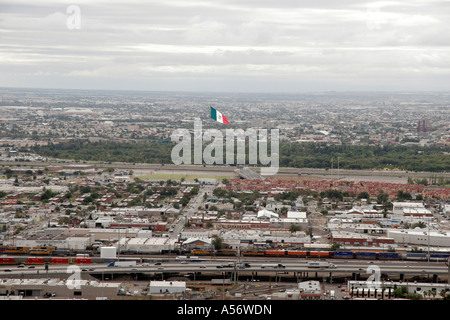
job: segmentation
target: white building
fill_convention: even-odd
[[[212,237],[213,236],[213,232],[212,230],[196,229],[185,229],[187,230],[183,230],[180,234],[180,238],[182,239],[195,238],[201,238],[201,239],[205,238],[207,239]]]
[[[396,243],[403,244],[425,245],[436,246],[450,247],[450,232],[432,230],[428,231],[427,229],[416,228],[412,230],[408,229],[388,229],[387,236],[394,239]]]
[[[115,247],[101,247],[100,250],[100,257],[106,259],[113,259],[117,258],[117,248]]]
[[[175,250],[175,245],[177,240],[164,237],[155,237],[151,238],[121,238],[118,243],[118,247],[120,251],[133,251],[139,253],[155,253],[160,252],[164,250]]]
[[[151,281],[149,287],[149,294],[155,294],[174,293],[184,293],[186,290],[186,282],[178,281]]]
[[[287,218],[296,219],[305,219],[305,221],[307,217],[306,212],[298,211],[288,211],[287,214]]]
[[[443,213],[446,214],[450,214],[450,204],[445,204],[443,209]]]
[[[257,216],[258,219],[263,219],[278,218],[278,214],[266,209],[261,209],[263,210],[259,210]]]
[[[379,281],[360,281],[352,280],[347,282],[349,292],[356,296],[356,290],[359,296],[373,296],[376,289],[380,294],[384,287],[385,292],[391,291],[391,297],[393,297],[393,289],[398,288],[405,287],[408,294],[422,294],[428,291],[432,291],[436,292],[436,298],[441,298],[440,293],[443,290],[447,292],[447,294],[450,289],[449,284],[441,283],[408,282]],[[363,293],[362,289],[366,290]],[[368,291],[369,288],[372,291]]]
[[[404,209],[421,209],[425,208],[423,202],[393,202],[393,212],[394,216],[403,216],[404,214]]]

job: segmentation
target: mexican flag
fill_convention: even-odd
[[[228,119],[221,113],[212,107],[211,108],[211,118],[217,121],[218,122],[226,124],[229,124]]]

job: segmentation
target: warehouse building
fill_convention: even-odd
[[[174,250],[177,240],[164,237],[154,237],[150,238],[121,238],[118,242],[118,249],[122,252],[126,251],[138,253],[160,253],[164,251]]]
[[[389,233],[387,237],[374,237],[368,234],[362,233],[349,232],[339,231],[331,231],[331,239],[332,243],[337,243],[343,246],[370,246],[383,247],[387,247],[395,245],[395,239],[389,235]]]
[[[446,247],[450,247],[450,232],[432,230],[428,231],[427,229],[414,228],[413,230],[409,229],[388,229],[387,233],[388,237],[392,238],[398,243],[404,244],[423,245]]]
[[[403,221],[410,221],[413,219],[432,219],[433,217],[432,212],[426,208],[422,202],[393,202],[393,219],[399,219]]]
[[[186,292],[186,282],[180,281],[151,281],[149,287],[149,294],[163,294],[167,293],[171,294],[176,293],[182,293]]]
[[[348,281],[347,285],[349,293],[354,297],[385,298],[393,298],[394,296],[393,292],[395,288],[405,287],[408,294],[424,294],[428,296],[428,292],[435,292],[437,298],[442,298],[441,294],[444,293],[448,295],[450,291],[450,285],[443,283],[403,282],[383,281],[385,282],[377,281]]]
[[[21,296],[24,298],[42,298],[46,297],[63,298],[80,298],[93,299],[97,297],[116,297],[122,285],[121,283],[114,283],[110,282],[106,283],[87,280],[62,280],[54,278],[46,279],[40,278],[38,279],[0,279],[0,296]]]
[[[194,249],[201,250],[205,250],[209,251],[210,250],[214,250],[214,246],[212,243],[212,239],[202,238],[189,238],[182,243],[182,248],[188,250],[196,250]]]

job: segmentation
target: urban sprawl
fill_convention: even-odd
[[[291,95],[130,92],[5,89],[0,89],[0,298],[5,299],[239,299],[280,300],[317,299],[449,299],[450,213],[450,137],[448,93],[318,93]],[[195,118],[202,119],[204,128],[280,129],[280,167],[276,175],[264,176],[257,165],[174,165],[169,159],[174,143],[170,138],[174,129],[192,129]],[[227,116],[230,126],[210,120],[209,109],[212,105]],[[75,272],[79,272],[78,283],[68,283]]]

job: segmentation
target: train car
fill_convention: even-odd
[[[191,254],[196,255],[202,256],[209,255],[214,255],[214,251],[208,250],[193,250],[192,249]],[[221,253],[220,253],[221,256],[223,254]],[[219,255],[219,253],[217,254]]]
[[[265,251],[261,251],[263,250],[259,251],[243,251],[240,253],[244,256],[263,256],[265,255]]]
[[[344,259],[353,259],[354,257],[354,253],[351,251],[336,251],[332,253],[333,258]]]
[[[287,256],[291,257],[306,258],[308,254],[308,252],[307,251],[293,250],[288,250],[287,252]]]
[[[84,257],[77,257],[73,260],[75,264],[90,264],[92,263],[92,259],[89,257],[90,258]]]
[[[409,260],[418,260],[420,261],[427,260],[427,254],[425,253],[411,253],[411,252],[406,254],[406,259]]]
[[[92,251],[90,250],[76,250],[72,252],[75,254],[76,254],[76,256],[82,255],[88,257],[86,256],[92,257],[94,255]]]
[[[29,264],[44,264],[45,262],[43,257],[30,257],[28,258],[26,263]]]
[[[265,250],[265,256],[270,257],[276,257],[285,256],[286,254],[286,250]]]
[[[379,252],[378,257],[381,260],[398,260],[400,257],[399,253],[395,252]]]
[[[69,258],[57,257],[53,257],[52,256],[50,264],[51,263],[52,264],[69,264]]]
[[[442,253],[431,253],[430,256],[430,260],[433,261],[447,261],[449,258],[450,254]]]
[[[71,255],[71,251],[68,249],[56,249],[51,252],[51,255],[57,257],[67,257]]]
[[[51,255],[52,251],[56,249],[55,247],[49,246],[45,246],[43,247],[36,247],[32,248],[27,252],[31,255],[40,255],[38,256],[45,255]]]
[[[14,257],[0,257],[0,264],[3,265],[7,265],[16,264],[15,259]]]
[[[310,257],[322,258],[326,258],[330,257],[330,252],[328,251],[313,251],[309,252],[309,254]]]
[[[23,264],[27,263],[28,258],[29,257],[25,256],[19,255],[21,256],[15,256],[14,259],[15,263],[18,264]]]
[[[7,246],[4,250],[3,254],[27,254],[28,252],[31,248],[29,247],[11,246]]]
[[[356,256],[354,256],[358,259],[376,259],[376,252],[360,251],[361,252],[356,252]]]
[[[236,250],[232,249],[223,249],[218,251],[217,250],[216,255],[225,256],[235,256],[239,253]],[[213,255],[214,253],[214,251],[210,251],[212,252]]]

